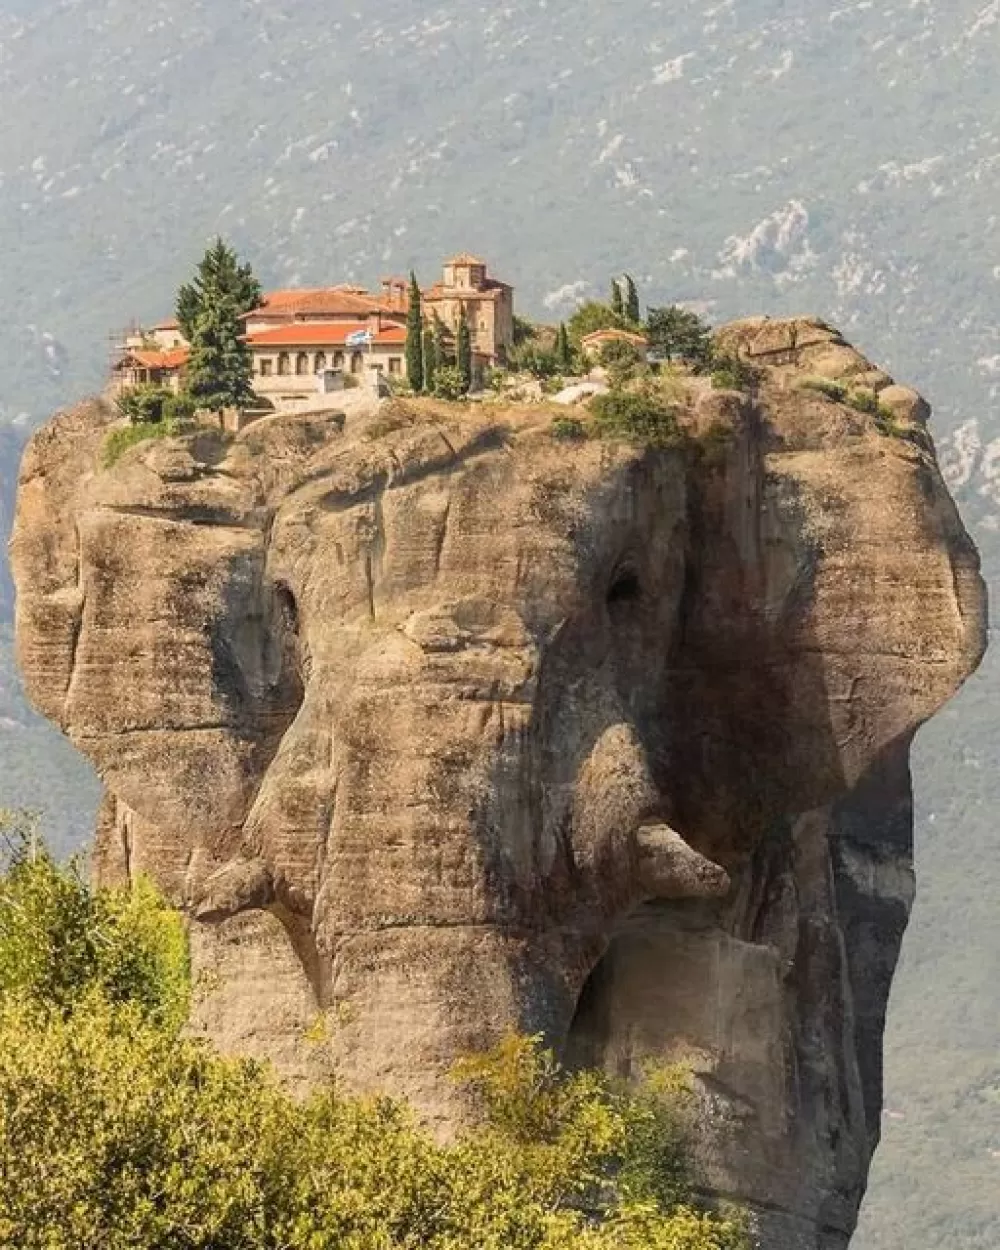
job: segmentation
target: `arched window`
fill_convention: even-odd
[[[337,351],[334,353],[333,362],[334,368],[338,369],[343,368],[345,361],[345,356],[343,351]]]
[[[290,372],[290,362],[288,353],[283,352],[279,354],[277,364],[277,373],[282,376],[287,376]]]
[[[359,374],[362,370],[364,358],[363,354],[360,352],[354,352],[351,357],[351,374]]]
[[[327,368],[327,358],[326,353],[321,351],[316,353],[314,363],[314,372],[318,373],[325,372]]]
[[[296,358],[295,371],[296,375],[300,376],[308,374],[309,370],[309,359],[308,354],[304,352],[299,352]]]

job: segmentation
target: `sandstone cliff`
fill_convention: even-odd
[[[702,1153],[708,1185],[755,1208],[768,1250],[832,1250],[847,1245],[879,1128],[882,1030],[888,991],[913,892],[908,748],[913,735],[976,667],[984,641],[985,604],[976,555],[942,483],[926,429],[927,406],[815,321],[736,323],[721,337],[763,369],[753,398],[689,383],[684,419],[691,438],[677,449],[554,440],[546,408],[467,410],[394,403],[369,416],[326,413],[265,419],[233,439],[213,433],[137,447],[104,473],[97,454],[114,412],[98,401],[58,417],[37,435],[23,461],[13,550],[21,662],[32,698],[94,762],[108,787],[95,860],[105,881],[148,871],[190,912],[196,964],[210,972],[195,1023],[227,1047],[271,1055],[295,1078],[333,1067],[349,1085],[402,1090],[442,1123],[460,1113],[444,1073],[454,1056],[513,1028],[546,1033],[570,1059],[637,1075],[649,1058],[684,1053],[699,1071],[705,1107]],[[807,374],[851,380],[878,392],[889,422],[795,385]],[[329,1042],[309,1047],[302,1034],[321,1008],[327,1011]]]

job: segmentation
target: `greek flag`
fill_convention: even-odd
[[[345,342],[346,346],[351,348],[371,345],[373,341],[373,336],[370,330],[365,329],[353,332],[346,337]]]

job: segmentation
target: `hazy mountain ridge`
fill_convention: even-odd
[[[715,322],[744,312],[819,312],[935,404],[934,431],[951,485],[992,572],[1000,568],[1000,87],[995,76],[1000,0],[917,1],[818,13],[806,0],[571,5],[513,0],[500,11],[470,0],[438,4],[417,18],[407,0],[388,0],[374,12],[314,0],[0,0],[0,243],[13,348],[0,392],[0,523],[6,526],[22,427],[102,381],[110,333],[167,310],[208,235],[221,229],[246,251],[267,283],[358,279],[413,264],[428,278],[444,253],[473,247],[516,287],[521,311],[555,318],[630,268],[647,299],[697,301]],[[890,1047],[886,1145],[877,1162],[862,1250],[994,1250],[999,932],[989,898],[999,848],[991,766],[999,754],[992,660],[950,713],[922,735],[915,771],[924,820],[918,832],[921,894],[897,992]],[[24,716],[27,728],[0,737],[6,771],[38,789],[70,837],[80,818],[67,816],[81,787],[85,808],[94,800],[81,773],[60,795],[53,735]],[[0,716],[22,725],[13,689],[0,693]],[[0,572],[0,620],[10,619]]]

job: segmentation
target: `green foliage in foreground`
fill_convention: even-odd
[[[434,384],[433,395],[437,398],[452,402],[456,402],[464,397],[467,391],[464,377],[459,367],[451,364],[437,368],[434,377]]]
[[[0,815],[9,853],[0,898],[0,1244],[26,1250],[134,1250],[167,1246],[185,1250],[611,1250],[742,1250],[746,1243],[742,1220],[697,1209],[685,1163],[690,1097],[681,1076],[669,1073],[639,1092],[618,1091],[599,1073],[567,1074],[535,1040],[511,1037],[490,1056],[468,1059],[456,1074],[480,1109],[481,1122],[446,1146],[433,1141],[402,1104],[385,1098],[349,1099],[329,1088],[297,1102],[259,1064],[223,1058],[180,1032],[187,990],[182,924],[147,885],[132,893],[90,891],[74,868],[57,866],[22,820]]]
[[[177,436],[186,432],[185,423],[171,419],[164,419],[157,422],[143,422],[113,429],[106,437],[101,450],[101,464],[104,469],[110,469],[128,449],[145,441],[162,439]]]
[[[0,1003],[19,998],[66,1016],[86,997],[96,991],[111,1004],[136,1006],[146,1018],[170,1031],[176,1031],[188,1017],[189,979],[186,938],[181,917],[167,906],[149,883],[140,879],[132,889],[93,891],[84,879],[78,859],[59,866],[38,838],[33,817],[0,809],[0,860],[4,870],[0,880]]]

